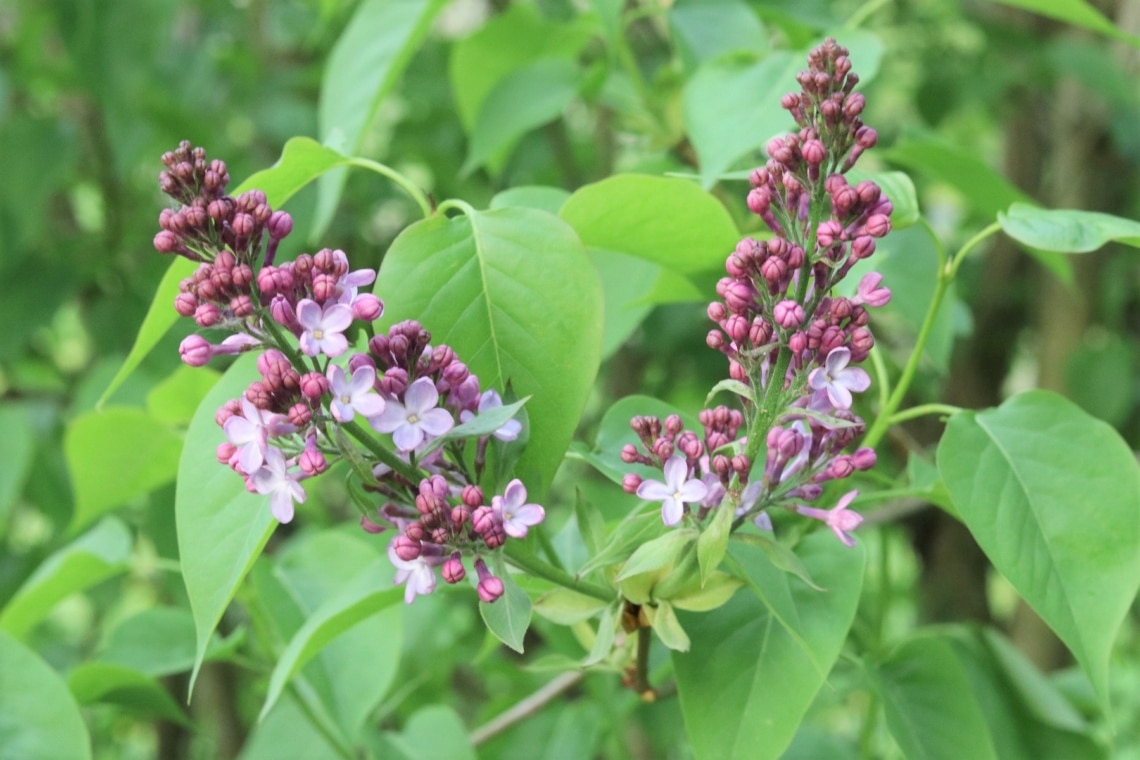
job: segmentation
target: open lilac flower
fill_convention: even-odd
[[[880,287],[883,277],[879,272],[871,272],[862,277],[857,287],[857,294],[850,300],[853,305],[865,305],[875,307],[885,306],[891,299],[892,294],[889,288]]]
[[[278,416],[257,407],[243,396],[241,400],[242,415],[234,415],[225,421],[223,428],[229,442],[238,448],[235,453],[237,463],[245,474],[250,475],[256,472],[263,465],[268,447],[267,442],[270,429]]]
[[[536,525],[543,521],[545,514],[543,507],[537,504],[526,504],[527,492],[523,483],[518,479],[514,479],[507,486],[502,497],[496,496],[492,499],[492,509],[499,514],[502,520],[504,531],[510,536],[516,538],[524,538],[527,534],[529,526]]]
[[[411,604],[417,595],[426,595],[432,593],[438,584],[430,556],[422,554],[411,561],[402,560],[396,553],[393,542],[389,544],[387,552],[390,560],[397,571],[394,580],[394,584],[405,584],[405,603]]]
[[[641,483],[636,492],[638,497],[643,499],[663,502],[662,511],[662,518],[665,524],[671,526],[677,524],[683,515],[685,503],[698,502],[707,497],[708,487],[700,479],[688,478],[689,469],[685,459],[679,456],[671,456],[664,465],[665,482],[648,480]]]
[[[830,511],[804,506],[797,506],[795,511],[805,516],[820,520],[828,526],[842,543],[849,547],[855,546],[855,538],[849,533],[858,527],[863,520],[863,516],[847,509],[848,505],[858,494],[858,490],[852,490],[845,494]]]
[[[853,400],[851,391],[862,392],[870,387],[871,379],[866,371],[858,367],[847,367],[852,352],[845,347],[834,348],[827,356],[824,365],[813,370],[809,375],[808,384],[819,396],[824,394],[836,409],[850,409]]]
[[[395,400],[388,401],[382,414],[369,419],[374,428],[383,433],[392,433],[394,443],[399,451],[410,451],[420,446],[427,436],[437,437],[443,435],[454,426],[454,420],[446,410],[437,407],[439,395],[433,381],[428,378],[419,378],[406,389],[403,405]]]
[[[294,513],[294,503],[304,503],[307,494],[299,483],[299,473],[289,473],[287,463],[281,451],[273,447],[268,447],[264,465],[251,475],[251,480],[256,491],[263,495],[269,495],[272,515],[281,523],[287,523],[292,520]]]
[[[347,305],[335,303],[322,307],[312,299],[303,299],[297,303],[296,316],[298,322],[304,330],[300,337],[300,347],[307,356],[315,356],[322,353],[330,357],[340,356],[347,348],[348,343],[342,332],[350,326],[353,320],[352,309]]]
[[[522,424],[517,420],[511,419],[493,432],[492,436],[504,442],[510,442],[516,440],[522,429]],[[478,414],[482,414],[492,409],[504,406],[501,397],[494,389],[489,389],[481,395],[478,405]],[[468,410],[460,412],[460,422],[465,423],[474,418],[475,414]]]
[[[349,380],[340,366],[330,364],[327,375],[329,381],[332,398],[330,408],[335,419],[340,422],[350,422],[358,412],[365,417],[374,417],[383,413],[386,406],[384,399],[374,391],[376,372],[372,366],[360,366],[353,373]]]

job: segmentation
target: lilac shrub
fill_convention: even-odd
[[[155,249],[200,262],[195,274],[181,283],[174,305],[180,315],[193,318],[200,328],[230,333],[216,344],[195,333],[181,342],[180,355],[189,366],[202,366],[216,356],[258,351],[258,379],[239,398],[228,401],[214,416],[226,439],[217,448],[217,460],[243,478],[248,490],[267,496],[273,516],[282,524],[293,520],[295,506],[307,499],[303,482],[328,470],[338,459],[369,462],[360,478],[382,506],[363,510],[361,525],[368,533],[397,529],[387,549],[408,602],[435,589],[437,568],[448,584],[465,579],[463,557],[474,557],[479,598],[490,603],[502,596],[503,586],[481,558],[545,519],[543,507],[527,502],[526,486],[517,478],[488,500],[477,483],[484,471],[489,440],[515,441],[523,427],[509,418],[489,431],[449,436],[459,420],[470,425],[503,403],[497,390],[482,390],[478,379],[447,345],[431,345],[431,334],[416,321],[403,321],[369,340],[365,351],[350,351],[349,333],[380,318],[384,302],[364,289],[377,277],[372,269],[352,270],[345,252],[326,248],[277,266],[273,262],[279,244],[293,229],[289,214],[271,209],[263,192],[253,189],[234,198],[224,194],[229,178],[224,161],[207,161],[204,149],[185,142],[164,157],[159,186],[180,206],[162,211]],[[390,448],[381,443],[380,435],[389,436]]]
[[[684,429],[680,417],[632,419],[631,425],[642,446],[626,445],[622,461],[664,468],[664,482],[626,475],[624,490],[661,503],[663,521],[672,527],[684,519],[700,523],[717,508],[735,509],[734,527],[750,519],[761,528],[771,529],[769,511],[778,506],[826,523],[847,546],[862,518],[846,508],[858,493],[850,490],[831,511],[803,505],[821,497],[825,484],[874,467],[876,452],[866,447],[843,453],[865,430],[865,423],[852,409],[854,396],[869,389],[872,379],[860,366],[874,345],[867,308],[885,305],[891,297],[879,274],[866,274],[851,299],[833,293],[857,262],[874,254],[877,239],[889,233],[892,206],[877,184],[867,179],[852,186],[844,176],[865,150],[876,145],[876,132],[861,121],[865,96],[852,90],[858,82],[845,49],[830,39],[809,53],[809,69],[798,74],[802,92],[785,95],[781,105],[793,115],[799,131],[768,142],[769,161],[751,173],[747,206],[772,230],[770,239],[744,238],[726,260],[726,275],[717,284],[718,299],[708,306],[708,316],[718,326],[708,333],[707,345],[728,357],[729,387],[743,399],[744,413],[721,406],[701,411],[702,434]],[[754,461],[763,454],[763,467],[754,472]]]

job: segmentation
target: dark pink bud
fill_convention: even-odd
[[[363,321],[370,322],[379,318],[383,312],[383,304],[381,300],[374,295],[369,293],[365,293],[357,296],[352,303],[353,314],[355,318]]]
[[[457,526],[461,526],[471,519],[473,512],[472,508],[466,504],[461,504],[452,508],[450,515],[453,523]]]
[[[418,521],[409,522],[404,529],[404,535],[413,540],[418,541],[422,541],[426,534],[425,533],[423,525]]]
[[[670,458],[674,452],[674,445],[672,441],[664,438],[659,438],[654,442],[653,449],[653,453],[658,457],[663,460]]]
[[[300,390],[303,396],[313,401],[316,401],[329,392],[329,382],[325,375],[315,371],[307,373],[300,378]]]
[[[405,533],[396,537],[393,546],[395,554],[401,559],[405,561],[412,561],[420,557],[422,550],[421,541],[408,537]]]
[[[180,357],[184,363],[192,367],[200,367],[208,363],[213,354],[213,346],[203,338],[195,333],[182,340],[179,349]]]
[[[790,336],[788,342],[789,350],[795,355],[801,355],[808,347],[808,336],[802,331],[797,331]]]
[[[677,439],[677,447],[688,459],[693,460],[699,459],[704,454],[704,447],[701,441],[697,438],[696,434],[690,431],[686,431]]]
[[[242,294],[234,298],[230,302],[230,309],[236,318],[244,318],[250,316],[253,312],[253,304],[249,295]]]
[[[502,581],[498,578],[492,575],[483,560],[480,558],[475,560],[475,568],[479,578],[479,582],[477,587],[477,591],[480,598],[484,603],[492,603],[502,596],[505,589]]]
[[[749,321],[743,316],[738,314],[734,314],[727,319],[724,324],[725,330],[730,339],[738,344],[744,343],[747,339],[749,335],[750,325]]]
[[[874,147],[877,142],[877,132],[872,128],[864,126],[856,130],[855,138],[858,145],[864,149],[869,149]]]
[[[841,225],[837,221],[829,220],[820,224],[817,230],[817,242],[821,248],[829,248],[842,239],[843,230]]]
[[[480,506],[475,508],[472,514],[472,526],[476,533],[483,536],[494,531],[496,527],[497,517],[495,513],[490,507],[484,506]]]
[[[457,361],[453,361],[445,367],[442,374],[443,378],[450,386],[454,387],[464,382],[470,375],[469,368],[463,362]]]
[[[757,187],[750,191],[747,197],[747,206],[755,214],[762,215],[769,210],[771,203],[771,195],[767,187]]]
[[[322,453],[316,448],[315,439],[311,437],[313,444],[312,446],[306,445],[306,447],[299,457],[299,465],[302,472],[309,476],[313,476],[322,473],[328,469],[328,462]]]
[[[787,264],[780,258],[773,256],[764,261],[761,265],[761,274],[769,284],[773,287],[777,286],[787,274]]]
[[[875,214],[868,219],[864,229],[868,235],[878,238],[883,237],[889,233],[891,229],[891,225],[889,217],[883,214]]]
[[[721,331],[713,329],[715,330],[710,330],[706,337],[706,344],[710,349],[717,350],[721,350],[725,344],[724,334]]]
[[[227,441],[218,445],[216,449],[216,459],[221,464],[227,464],[233,459],[237,449],[235,445]]]
[[[348,374],[350,375],[358,369],[362,367],[367,367],[376,368],[375,360],[370,355],[362,353],[355,353],[349,358],[348,365]]]
[[[272,213],[268,221],[267,227],[271,238],[279,240],[289,235],[293,228],[293,221],[291,215],[284,211],[277,211]]]
[[[739,454],[732,457],[731,464],[733,471],[738,475],[745,478],[751,469],[752,463],[748,457],[742,454]]]
[[[825,147],[821,141],[817,139],[813,139],[805,142],[802,149],[803,158],[811,165],[818,166],[827,158],[827,152]]]
[[[870,330],[865,327],[859,327],[851,332],[851,348],[853,357],[857,355],[865,357],[874,346],[874,338]]]
[[[231,226],[235,234],[243,238],[251,236],[256,229],[256,221],[253,216],[247,213],[239,213],[235,214],[231,222]]]
[[[794,300],[787,299],[776,304],[773,310],[773,315],[775,322],[785,329],[788,330],[798,327],[803,323],[805,316],[802,306]]]
[[[158,252],[167,254],[180,252],[181,248],[181,244],[177,236],[174,233],[164,230],[155,235],[153,242],[155,248]]]
[[[625,444],[622,448],[620,454],[622,461],[628,464],[634,463],[640,461],[640,455],[634,445],[630,444]]]
[[[336,299],[339,294],[339,290],[337,287],[337,278],[331,274],[323,273],[315,273],[312,282],[313,299],[320,303]]]
[[[186,317],[192,316],[196,311],[199,304],[197,298],[189,292],[182,292],[175,298],[175,309],[181,316]]]
[[[719,323],[724,320],[728,313],[726,308],[723,303],[718,301],[716,302],[711,302],[708,307],[706,312],[710,320]]]
[[[287,412],[287,418],[290,424],[298,428],[304,428],[311,422],[312,416],[312,411],[308,405],[299,402],[291,406]]]
[[[866,447],[862,447],[855,451],[851,458],[852,463],[857,471],[865,471],[874,467],[877,461],[877,455],[873,448]]]
[[[283,295],[279,294],[274,297],[270,304],[270,313],[274,320],[288,330],[299,333],[300,329],[293,307]]]
[[[725,296],[725,303],[730,310],[738,314],[748,311],[754,301],[755,295],[755,291],[749,284],[735,280],[727,289]]]
[[[874,252],[876,248],[874,238],[869,235],[860,235],[853,240],[851,247],[851,254],[856,259],[864,259],[870,257]]]
[[[836,190],[832,195],[832,204],[835,211],[841,215],[846,215],[858,201],[858,195],[854,189],[848,185],[844,185]]]
[[[446,560],[441,568],[441,575],[446,583],[453,584],[461,582],[466,577],[466,572],[461,559],[461,553],[455,552]]]
[[[643,480],[640,476],[634,473],[628,473],[623,476],[622,483],[622,489],[627,493],[634,494],[640,486]]]
[[[865,96],[861,93],[854,93],[846,97],[843,108],[844,116],[849,120],[853,119],[864,111],[865,103]]]
[[[684,423],[680,415],[674,414],[669,414],[664,421],[664,426],[666,433],[670,436],[676,436],[684,429]]]
[[[239,399],[230,399],[216,411],[214,419],[219,428],[231,417],[241,413],[241,405]]]

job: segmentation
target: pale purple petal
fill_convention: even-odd
[[[436,406],[438,402],[439,395],[434,383],[428,378],[420,378],[413,382],[405,392],[405,405],[410,413],[420,416],[428,410]]]
[[[840,376],[839,381],[849,389],[856,392],[862,392],[867,390],[871,384],[871,379],[868,373],[860,367],[852,367],[844,370]]]
[[[300,325],[310,331],[314,329],[321,329],[323,312],[319,304],[310,299],[303,299],[297,303],[296,314],[297,320]]]
[[[683,504],[679,501],[670,497],[663,502],[662,513],[663,522],[668,526],[676,525],[681,519],[683,515]]]
[[[827,396],[833,405],[838,409],[849,409],[853,402],[853,397],[849,390],[844,386],[834,381],[827,384],[826,389]]]
[[[667,461],[664,466],[665,483],[674,491],[679,490],[685,482],[688,474],[688,466],[684,458],[677,456],[672,456]]]
[[[359,397],[354,402],[354,406],[356,411],[367,418],[374,417],[380,415],[385,411],[386,402],[379,394],[371,393]]]
[[[708,488],[706,484],[700,480],[696,479],[691,479],[682,484],[681,488],[677,490],[677,495],[682,501],[687,503],[700,501],[708,495]]]
[[[405,423],[396,428],[393,434],[393,442],[400,451],[412,451],[424,441],[424,433],[418,425],[413,425]]]
[[[369,421],[373,428],[382,433],[392,433],[399,427],[406,424],[407,418],[407,411],[404,406],[397,401],[393,400],[388,400],[384,410],[378,416],[370,417]]]
[[[325,308],[322,320],[322,326],[325,331],[341,332],[349,327],[353,320],[353,316],[351,308],[346,305],[337,303]]]
[[[664,483],[654,480],[646,480],[641,483],[637,490],[636,495],[643,500],[652,501],[671,499],[674,492]]]
[[[338,332],[329,332],[327,328],[323,337],[319,342],[319,347],[316,353],[322,352],[331,358],[338,357],[346,351],[348,346],[347,338]]]
[[[376,377],[376,369],[370,366],[360,366],[353,372],[349,386],[349,392],[355,398],[373,389]]]
[[[288,490],[279,490],[273,492],[270,499],[271,512],[274,518],[283,524],[289,523],[292,519],[294,515],[294,508],[293,499]]]
[[[450,414],[444,409],[438,407],[428,410],[420,415],[417,424],[424,432],[435,437],[441,436],[449,431],[454,425],[454,421]]]

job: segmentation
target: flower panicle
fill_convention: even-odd
[[[371,323],[383,314],[383,301],[365,289],[377,279],[374,269],[352,270],[346,253],[328,248],[276,265],[277,245],[293,228],[287,213],[271,210],[263,192],[254,189],[235,198],[226,195],[229,174],[224,161],[207,160],[205,150],[185,141],[164,156],[159,185],[179,206],[162,211],[156,249],[200,262],[194,274],[181,283],[174,309],[201,327],[231,333],[216,345],[196,333],[183,340],[179,353],[186,364],[200,367],[215,357],[258,350],[258,378],[214,415],[227,439],[217,447],[216,458],[244,479],[248,490],[268,496],[273,517],[284,523],[293,520],[295,505],[305,502],[304,480],[324,473],[337,459],[368,463],[374,449],[360,449],[337,429],[364,419],[364,428],[391,437],[390,459],[372,462],[372,477],[363,486],[385,505],[362,516],[362,529],[375,534],[395,525],[401,532],[389,545],[398,583],[405,583],[407,601],[434,589],[437,567],[448,584],[465,578],[463,556],[475,556],[480,598],[490,603],[502,595],[503,582],[489,573],[480,556],[501,546],[507,538],[522,538],[546,516],[542,506],[527,502],[526,487],[517,479],[485,503],[477,487],[492,438],[508,444],[521,434],[522,424],[511,419],[491,433],[433,443],[462,422],[503,404],[497,391],[481,388],[478,378],[448,345],[431,346],[431,334],[416,320],[401,322],[369,340],[366,351],[350,352],[346,333],[356,321]],[[473,438],[476,452],[473,461],[464,451]]]

